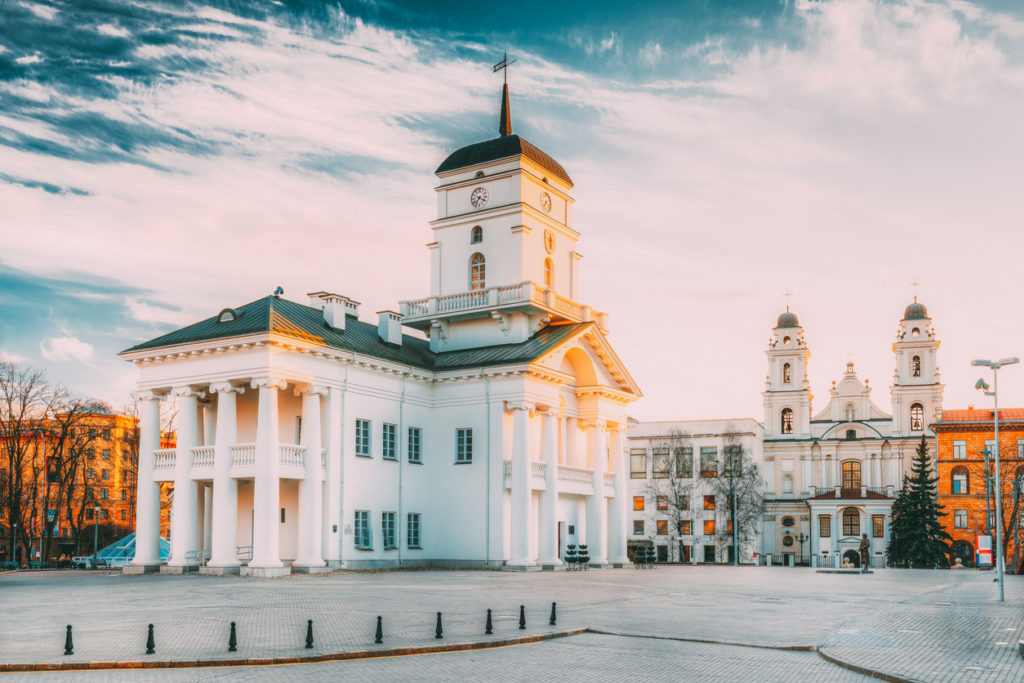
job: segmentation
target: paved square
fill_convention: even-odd
[[[1017,656],[1017,641],[1024,637],[1024,579],[1007,576],[1006,603],[997,604],[992,572],[880,570],[870,575],[820,574],[805,568],[665,566],[650,570],[625,569],[584,572],[402,571],[364,572],[258,580],[237,577],[135,576],[95,572],[8,573],[0,576],[5,618],[0,623],[0,664],[135,661],[182,661],[298,657],[316,654],[484,642],[590,627],[594,633],[493,650],[271,667],[48,673],[47,678],[151,680],[334,678],[341,675],[370,679],[452,678],[519,679],[550,677],[737,680],[751,675],[761,680],[852,680],[861,677],[827,659],[899,679],[996,681],[1024,680],[1024,661]],[[75,655],[63,656],[65,624],[73,624]],[[156,655],[145,655],[146,625],[155,624]],[[230,621],[238,623],[238,652],[227,653]],[[314,621],[314,649],[304,648],[307,618]],[[384,644],[373,644],[377,614],[383,617]],[[486,609],[493,609],[494,635],[484,636]],[[444,638],[435,639],[436,612],[443,612]],[[558,602],[558,626],[547,625],[552,601]],[[526,606],[527,629],[518,629],[519,604]]]

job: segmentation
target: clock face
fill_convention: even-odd
[[[554,251],[555,245],[555,236],[553,232],[548,228],[544,233],[544,244],[546,251],[550,254]]]
[[[477,208],[481,208],[486,205],[488,198],[488,193],[486,189],[487,188],[479,187],[474,189],[471,195],[470,200],[473,207]]]
[[[548,193],[545,192],[540,195],[540,201],[542,209],[546,212],[550,212],[551,208],[551,199]]]

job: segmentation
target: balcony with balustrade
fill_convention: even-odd
[[[517,284],[487,288],[400,302],[400,312],[403,324],[416,329],[427,329],[433,319],[441,317],[450,320],[469,319],[490,311],[527,312],[541,312],[549,314],[554,321],[584,322],[595,321],[603,330],[607,330],[607,314],[593,310],[588,306],[559,295],[552,289],[530,281],[524,281]]]
[[[278,455],[280,464],[279,475],[281,479],[305,479],[305,446],[293,444],[279,444]],[[234,478],[253,478],[256,474],[256,445],[252,443],[240,443],[230,446],[231,461],[230,476]],[[191,480],[212,480],[214,476],[215,446],[200,446],[192,449]],[[174,482],[177,453],[176,448],[167,448],[154,451],[154,482]],[[326,471],[326,449],[321,449],[320,462],[322,469]]]

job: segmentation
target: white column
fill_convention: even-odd
[[[323,471],[321,456],[321,397],[327,393],[327,389],[320,386],[310,385],[297,392],[302,398],[302,424],[301,443],[305,447],[304,458],[304,478],[299,485],[298,533],[297,556],[293,566],[310,568],[323,567],[324,563],[321,549],[323,512],[322,505],[322,494]]]
[[[327,469],[327,507],[328,539],[326,559],[335,564],[340,563],[342,556],[342,502],[343,480],[342,456],[343,452],[343,395],[341,389],[335,387],[330,389],[328,414]]]
[[[254,505],[253,553],[249,568],[283,568],[280,558],[279,544],[280,526],[280,484],[279,480],[280,462],[280,449],[278,403],[277,391],[286,387],[286,381],[266,378],[253,380],[251,386],[259,391],[255,452]]]
[[[212,488],[210,484],[200,484],[202,493],[200,499],[202,507],[201,546],[203,550],[209,551],[212,547]]]
[[[626,551],[628,510],[626,502],[627,498],[626,459],[623,442],[625,426],[620,424],[611,430],[611,455],[614,468],[614,487],[615,495],[611,502],[609,517],[609,534],[608,557],[610,563],[624,565],[628,563],[628,559]]]
[[[592,478],[594,493],[587,500],[587,525],[586,538],[590,560],[595,564],[605,564],[607,557],[607,502],[604,496],[604,476],[607,469],[607,451],[605,437],[605,423],[601,419],[583,423],[587,436],[590,463],[593,470]]]
[[[838,453],[833,456],[833,487],[842,485],[842,483]]]
[[[210,392],[218,395],[216,416],[213,488],[212,496],[211,557],[208,567],[236,567],[240,564],[237,558],[237,528],[238,522],[237,481],[231,477],[232,447],[237,441],[237,394],[244,392],[244,387],[236,387],[228,383],[210,384]]]
[[[533,406],[527,403],[508,403],[508,409],[513,411],[513,448],[511,468],[511,518],[510,522],[511,538],[510,556],[508,564],[512,566],[528,566],[534,564],[529,554],[530,502],[531,495],[530,484],[531,472],[529,442],[529,419]]]
[[[541,412],[542,440],[542,455],[545,465],[545,489],[540,495],[538,561],[542,565],[561,565],[558,555],[557,516],[558,494],[558,413],[552,409]]]
[[[154,453],[160,446],[160,426],[159,422],[160,398],[151,391],[137,393],[135,397],[140,405],[140,431],[136,502],[136,535],[135,556],[131,564],[138,566],[152,566],[161,564],[159,536],[160,516],[160,486],[154,479],[155,458]]]
[[[184,566],[186,562],[185,554],[189,551],[198,549],[197,488],[191,477],[193,455],[191,450],[198,445],[199,426],[198,413],[198,398],[205,395],[188,387],[177,387],[171,393],[177,398],[178,422],[175,468],[175,486],[171,514],[171,555],[168,566]]]

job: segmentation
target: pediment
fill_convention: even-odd
[[[642,396],[641,390],[608,342],[604,334],[596,324],[591,324],[547,351],[535,360],[533,364],[552,372],[565,376],[578,386],[594,390],[605,388],[627,400],[632,401]]]

